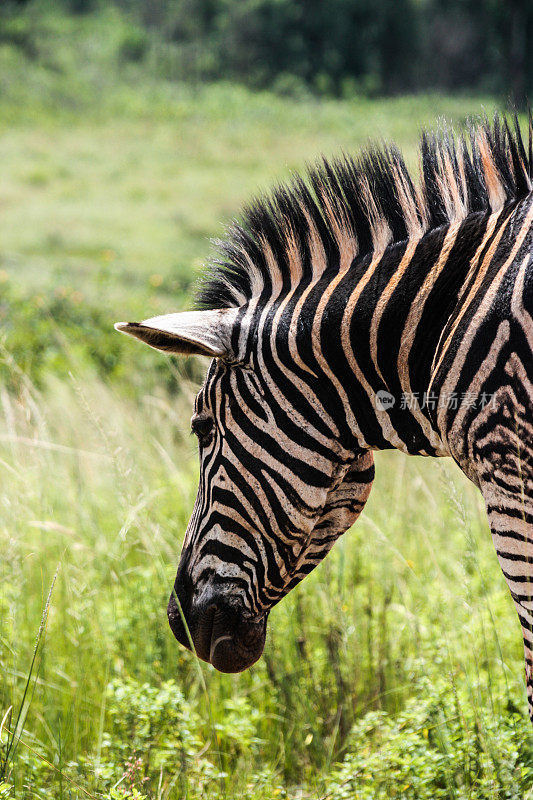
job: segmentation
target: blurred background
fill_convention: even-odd
[[[256,88],[269,88],[284,94],[312,93],[322,96],[350,96],[357,92],[369,96],[415,91],[489,91],[523,105],[533,82],[533,68],[529,54],[533,25],[533,8],[530,0],[327,0],[240,0],[76,0],[41,0],[39,8],[80,16],[112,11],[123,24],[116,41],[117,55],[122,61],[145,62],[156,75],[173,80],[198,81],[228,79]],[[8,15],[14,15],[7,23],[3,40],[22,47],[33,59],[43,55],[40,32],[17,19],[17,10],[36,8],[32,0],[3,0]]]
[[[451,464],[378,453],[376,483],[364,514],[321,566],[272,612],[265,657],[240,677],[219,675],[177,646],[167,625],[165,611],[198,478],[195,442],[188,435],[192,401],[207,364],[200,359],[171,360],[113,332],[112,323],[191,307],[195,283],[216,239],[246,201],[323,155],[358,151],[372,139],[396,140],[416,174],[419,133],[445,118],[460,130],[470,117],[510,106],[525,110],[533,81],[532,2],[485,0],[241,0],[32,0],[1,2],[0,15],[0,798],[248,798],[464,800],[531,798],[533,751],[527,715],[519,625],[495,556],[479,495]]]

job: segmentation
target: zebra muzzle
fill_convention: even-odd
[[[179,599],[174,590],[170,598],[167,611],[170,626],[178,642],[196,653],[198,657],[214,666],[217,670],[227,673],[241,672],[249,667],[259,659],[262,654],[265,642],[267,614],[257,618],[250,618],[220,598],[211,598],[208,602],[197,605],[191,604],[188,609]]]

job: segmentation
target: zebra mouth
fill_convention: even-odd
[[[220,599],[211,599],[209,604],[203,604],[198,607],[191,606],[186,612],[183,603],[181,611],[176,600],[176,593],[172,592],[167,611],[170,626],[177,641],[188,649],[194,651],[199,658],[211,664],[219,671],[226,673],[238,673],[248,668],[259,659],[263,652],[266,636],[267,615],[255,618],[249,618]]]

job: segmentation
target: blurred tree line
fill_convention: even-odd
[[[171,77],[190,79],[230,79],[291,94],[306,91],[336,95],[355,93],[384,94],[433,89],[446,91],[473,90],[502,94],[522,106],[533,89],[533,59],[530,52],[533,35],[533,0],[59,0],[52,4],[81,15],[112,4],[125,10],[140,26],[124,46],[124,57],[140,61],[157,40],[156,55],[160,70]],[[20,6],[31,4],[32,0],[11,0]]]

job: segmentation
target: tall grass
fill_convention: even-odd
[[[38,656],[40,655],[40,649],[45,632],[52,593],[57,575],[57,570],[51,584],[42,614],[31,659],[27,673],[22,695],[17,710],[14,715],[12,704],[5,713],[0,726],[0,741],[2,741],[2,734],[5,730],[6,737],[5,748],[0,759],[0,779],[4,780],[11,769],[11,762],[14,761],[17,748],[20,741],[20,733],[23,728],[29,707],[32,699],[30,693],[33,680],[33,689],[37,678],[34,672],[38,674],[39,668]]]

